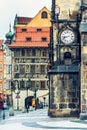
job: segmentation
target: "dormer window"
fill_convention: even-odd
[[[39,28],[38,27],[37,32],[42,32],[42,30],[43,29]]]
[[[41,15],[41,18],[48,18],[48,15],[46,11],[43,11]]]
[[[28,29],[24,28],[23,27],[22,32],[26,32],[27,30]]]
[[[42,37],[42,41],[45,42],[47,41],[47,38],[46,37]]]
[[[30,42],[32,40],[31,37],[27,37],[26,40],[28,42]]]

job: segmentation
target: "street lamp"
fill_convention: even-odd
[[[30,77],[26,83],[26,97],[28,97],[28,89],[31,88],[31,80]]]
[[[37,108],[37,102],[38,104],[37,99],[37,93],[39,86],[39,80],[38,82],[37,80],[36,85],[34,89],[34,93],[35,103],[35,111]]]
[[[19,96],[20,92],[18,85],[18,80],[16,80],[15,83],[15,92],[17,100],[17,110],[19,110],[19,102],[20,94]]]
[[[45,108],[45,103],[46,97],[43,97],[44,102],[44,106]]]

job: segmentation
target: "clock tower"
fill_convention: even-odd
[[[51,66],[48,72],[49,80],[49,106],[48,115],[52,117],[71,117],[75,116],[75,117],[79,116],[81,106],[80,101],[80,72],[81,52],[81,41],[79,27],[81,21],[82,15],[81,8],[80,10],[81,2],[80,0],[56,0],[52,0],[52,7],[51,28],[51,32],[49,48],[49,61]]]

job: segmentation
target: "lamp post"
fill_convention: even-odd
[[[31,80],[30,77],[26,83],[26,97],[28,97],[28,89],[31,88]]]
[[[31,88],[31,79],[29,78],[26,82],[26,97],[28,100],[28,89]],[[28,114],[29,105],[27,101],[26,105],[26,109]]]
[[[39,85],[39,80],[38,82],[37,80],[36,85],[34,89],[34,93],[35,103],[35,111],[37,108],[37,102],[38,104],[37,99],[37,93]]]
[[[15,83],[15,92],[17,100],[17,110],[19,110],[19,102],[20,94],[19,96],[20,92],[18,85],[18,80],[16,80]]]
[[[44,106],[45,108],[45,103],[46,97],[43,97],[44,102]]]

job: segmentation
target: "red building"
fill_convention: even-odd
[[[3,40],[0,40],[0,101],[3,101],[4,99],[5,92],[4,79],[4,74],[5,64],[4,60],[5,54],[3,48],[2,50],[2,46]]]

